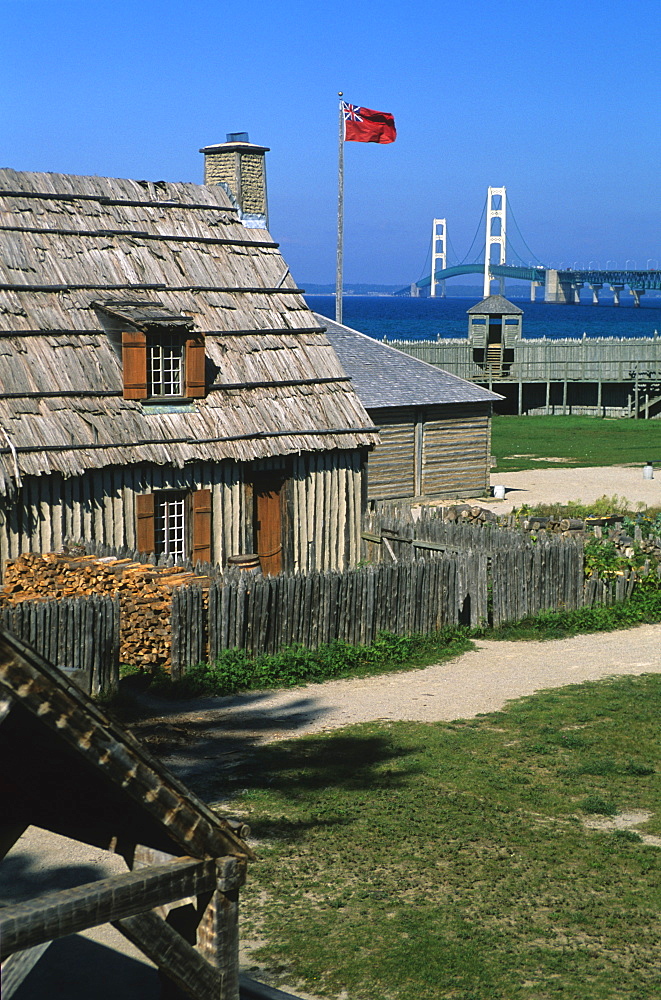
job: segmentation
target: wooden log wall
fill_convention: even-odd
[[[0,609],[0,626],[30,645],[49,662],[75,672],[77,681],[83,680],[82,686],[92,695],[116,690],[119,682],[120,609],[119,598],[99,595],[93,595],[86,598],[24,602]]]
[[[637,370],[642,377],[659,378],[661,374],[661,338],[609,338],[586,337],[557,339],[538,338],[532,339],[523,338],[514,344],[515,353],[509,377],[515,379],[543,381],[570,380],[600,382],[631,382]],[[485,381],[485,369],[474,363],[468,339],[453,338],[436,342],[395,340],[387,342],[392,346],[422,360],[440,367],[468,380]]]
[[[212,561],[223,566],[229,555],[251,553],[253,513],[248,483],[255,471],[266,470],[285,461],[281,458],[246,465],[232,462],[193,464],[182,469],[154,465],[114,467],[66,478],[58,474],[26,478],[15,496],[0,499],[0,573],[6,561],[25,552],[58,552],[67,539],[101,543],[116,548],[136,549],[136,494],[172,489],[187,491],[210,489],[212,493]],[[342,569],[355,564],[359,560],[361,499],[364,462],[362,451],[327,451],[293,457],[291,502],[282,517],[289,518],[295,571]]]
[[[490,469],[490,429],[491,403],[428,406],[415,411],[409,408],[370,409],[370,415],[379,429],[381,440],[369,457],[368,470],[368,499],[387,499],[420,496],[474,496],[484,494],[488,488]]]

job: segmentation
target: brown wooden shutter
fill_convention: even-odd
[[[192,563],[201,562],[211,563],[211,492],[208,488],[193,492],[192,497],[192,550]]]
[[[185,377],[186,385],[185,396],[192,398],[199,398],[205,396],[205,344],[204,335],[199,332],[188,337],[186,341],[185,364]]]
[[[155,494],[136,494],[136,522],[137,548],[139,552],[151,553],[155,551]]]
[[[146,399],[148,394],[147,385],[147,341],[145,331],[123,331],[122,336],[123,385],[123,397],[129,399]]]

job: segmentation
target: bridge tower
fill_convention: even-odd
[[[431,275],[430,296],[435,297],[437,281],[435,276],[436,272],[437,260],[440,264],[442,269],[447,268],[447,257],[446,246],[447,226],[446,219],[437,219],[433,219],[432,238]],[[441,293],[441,297],[445,297],[446,292],[445,285],[445,279],[440,280]]]
[[[490,287],[491,283],[490,264],[495,262],[491,260],[491,248],[495,245],[500,247],[498,263],[502,265],[506,263],[506,229],[507,199],[505,187],[489,187],[487,200],[485,253],[484,262],[484,283],[483,294],[486,299],[491,293]],[[500,294],[504,296],[505,286],[504,277],[499,278]]]

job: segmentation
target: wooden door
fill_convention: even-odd
[[[266,475],[254,480],[254,529],[255,549],[259,557],[261,569],[264,575],[278,575],[282,570],[283,539],[282,512],[282,498],[284,481],[282,476]]]

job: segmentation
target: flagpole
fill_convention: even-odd
[[[344,205],[344,128],[343,105],[343,92],[338,92],[339,101],[338,118],[338,209],[337,232],[337,252],[335,306],[335,319],[337,323],[342,323],[343,261],[343,227]]]

